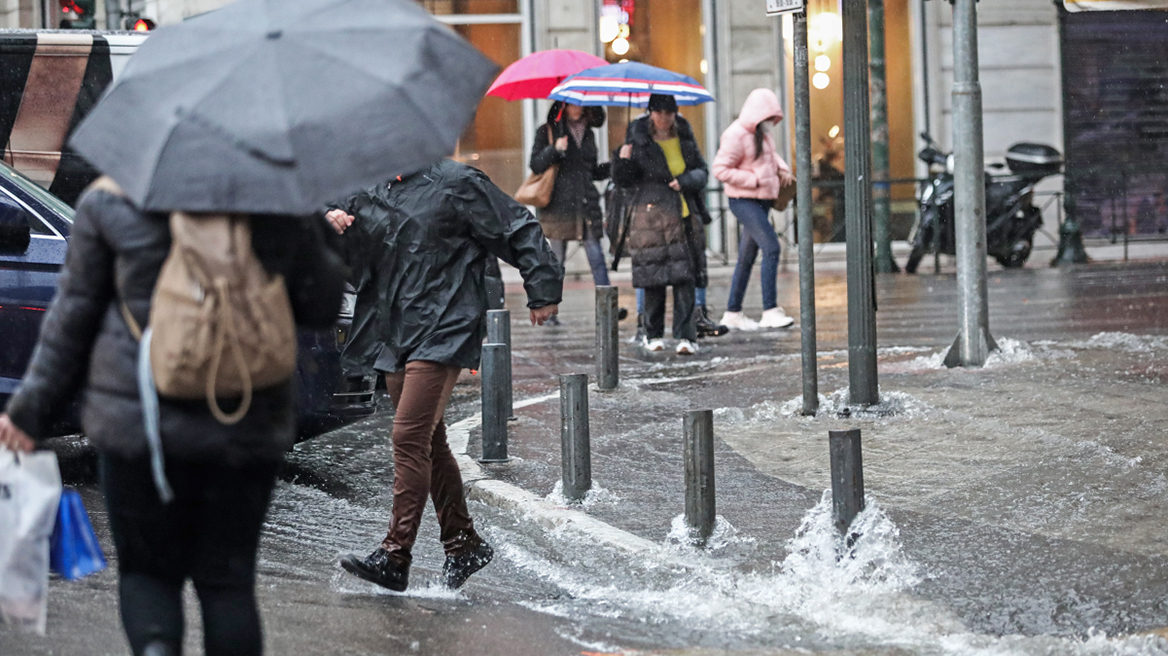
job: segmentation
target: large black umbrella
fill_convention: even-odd
[[[125,71],[74,133],[70,144],[103,172],[113,177],[139,206],[148,210],[260,213],[308,213],[355,190],[421,168],[450,154],[498,67],[410,0],[242,0],[226,7],[153,33],[127,64]]]

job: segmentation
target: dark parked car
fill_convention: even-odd
[[[8,166],[0,162],[0,409],[4,406],[25,372],[38,336],[41,319],[56,291],[58,273],[63,263],[74,211],[62,201]],[[375,409],[373,378],[345,378],[340,362],[340,350],[348,336],[352,318],[353,294],[346,294],[346,301],[337,325],[333,331],[299,331],[300,439],[307,439],[372,414]],[[79,432],[78,412],[62,418],[54,432],[63,435]]]

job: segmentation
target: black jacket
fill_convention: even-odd
[[[677,179],[690,211],[688,219],[683,221],[680,195],[667,185],[675,178],[670,172],[663,152],[653,139],[649,115],[645,115],[629,124],[625,143],[633,145],[631,158],[613,158],[612,173],[615,184],[626,189],[624,196],[631,205],[628,209],[629,223],[623,245],[632,255],[633,287],[653,287],[684,284],[706,285],[704,224],[711,222],[703,197],[709,171],[688,122],[680,114],[676,118],[676,128],[686,169]]]
[[[599,194],[593,182],[609,178],[610,172],[609,163],[598,164],[598,151],[592,121],[584,132],[582,143],[578,144],[568,133],[567,120],[553,121],[553,114],[547,123],[536,130],[529,166],[534,173],[542,173],[555,163],[559,167],[549,205],[536,211],[546,237],[550,239],[579,240],[584,238],[586,230],[589,237],[599,239],[603,233],[603,223]],[[554,147],[555,139],[568,135],[568,149],[562,153]]]
[[[367,221],[385,225],[380,242],[366,242],[366,246],[380,250],[375,257],[365,257],[378,287],[376,307],[359,303],[356,314],[369,316],[381,341],[381,351],[374,366],[379,372],[400,372],[410,360],[426,360],[466,368],[478,368],[488,299],[486,278],[496,256],[519,269],[524,279],[530,309],[561,302],[563,270],[545,240],[537,221],[529,212],[492,183],[480,170],[446,159],[417,174],[363,191],[340,206],[355,217],[354,228]],[[369,232],[350,227],[344,235],[347,245],[369,240]]]
[[[54,417],[60,414],[83,387],[82,427],[96,449],[127,457],[143,455],[148,451],[136,378],[138,345],[119,309],[123,299],[140,326],[148,323],[153,288],[172,244],[167,214],[144,214],[125,199],[97,189],[81,196],[55,300],[44,317],[39,340],[23,382],[6,407],[14,423],[35,438],[46,435]],[[295,440],[294,382],[255,392],[251,408],[243,420],[232,427],[219,424],[210,413],[205,400],[184,401],[161,398],[161,435],[167,458],[240,464],[256,459],[280,459]],[[253,248],[266,270],[284,275],[297,323],[308,328],[328,328],[336,321],[343,290],[343,264],[327,244],[324,222],[318,218],[256,216],[252,218]]]

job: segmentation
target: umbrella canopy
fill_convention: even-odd
[[[493,95],[509,101],[532,98],[546,98],[553,88],[567,77],[587,69],[607,65],[606,60],[581,51],[573,50],[556,49],[535,52],[513,63],[504,70],[487,91],[487,95]]]
[[[76,130],[70,145],[112,178],[145,210],[295,214],[312,212],[333,200],[396,175],[416,171],[451,153],[497,67],[411,0],[243,0],[177,25],[161,28],[142,44],[114,85]]]
[[[1072,12],[1099,10],[1135,10],[1168,9],[1168,0],[1064,0],[1065,7]]]
[[[695,105],[715,100],[711,94],[693,78],[679,73],[637,62],[626,62],[588,69],[566,79],[549,94],[548,99],[567,101],[580,105],[632,106],[646,107],[651,94],[673,95],[679,105]]]

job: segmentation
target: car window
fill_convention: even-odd
[[[38,217],[28,210],[25,206],[6,189],[0,188],[0,198],[3,202],[19,207],[30,227],[31,231],[35,234],[41,234],[49,236],[58,236],[56,232]]]
[[[40,202],[52,209],[71,223],[74,215],[74,210],[66,203],[14,169],[0,162],[0,177],[18,187]],[[37,232],[44,232],[48,234],[55,234],[48,226],[40,225],[33,225],[32,229]],[[39,222],[34,219],[35,224]]]

